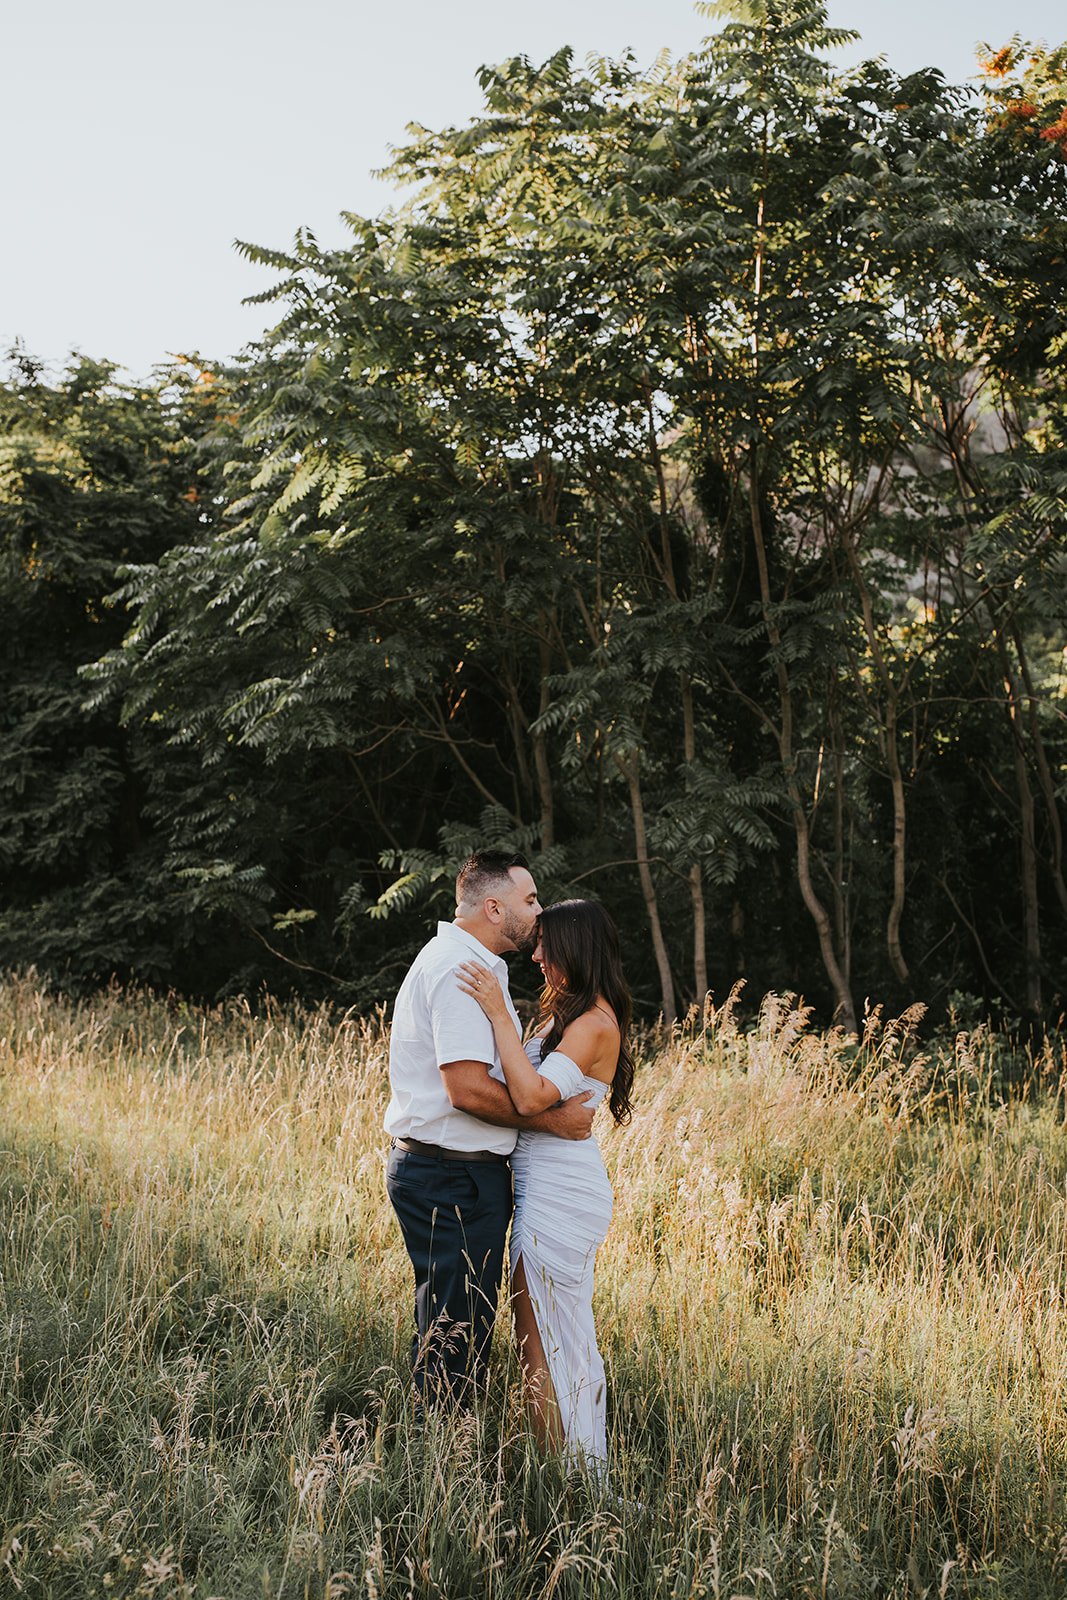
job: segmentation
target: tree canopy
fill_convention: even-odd
[[[451,873],[475,840],[527,847],[546,895],[595,893],[618,918],[639,1003],[670,1016],[737,981],[801,992],[852,1029],[866,1000],[1045,1020],[1062,1009],[1067,930],[1063,829],[1067,741],[1064,370],[1067,323],[1067,49],[988,48],[980,94],[874,62],[837,72],[824,7],[802,0],[749,0],[691,57],[656,62],[517,58],[482,72],[483,113],[465,128],[412,131],[392,163],[406,203],[379,218],[348,217],[351,244],[330,250],[303,232],[288,252],[242,247],[276,272],[277,326],[238,364],[188,365],[135,392],[87,362],[52,383],[25,361],[4,390],[0,503],[9,634],[0,697],[9,753],[0,805],[5,875],[0,960],[33,960],[68,982],[128,973],[203,991],[289,985],[364,1006],[386,997],[433,914],[452,914]]]

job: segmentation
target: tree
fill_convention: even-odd
[[[0,785],[0,861],[3,865],[0,959],[12,965],[30,960],[68,982],[95,980],[114,972],[160,978],[175,975],[174,952],[198,938],[174,881],[165,871],[149,812],[156,781],[153,744],[126,735],[106,709],[87,713],[81,670],[121,639],[126,624],[104,604],[126,562],[155,563],[169,547],[192,538],[201,521],[203,485],[191,442],[214,418],[207,377],[191,368],[166,371],[151,385],[136,388],[120,382],[112,365],[80,357],[53,383],[40,366],[19,349],[13,354],[10,379],[0,390],[0,539],[5,625],[0,701],[5,757]]]
[[[202,485],[195,513],[115,578],[129,627],[87,671],[94,711],[145,757],[142,818],[167,892],[192,925],[230,930],[212,970],[221,984],[287,983],[360,1004],[387,992],[431,910],[449,910],[449,875],[476,833],[533,850],[546,893],[601,893],[621,920],[641,1005],[668,1017],[744,972],[759,986],[801,988],[853,1030],[859,993],[909,1000],[972,988],[1038,1018],[1063,932],[1063,738],[1053,667],[1063,643],[1062,176],[1058,53],[1012,57],[983,101],[925,71],[902,80],[877,61],[836,75],[826,56],[844,36],[810,0],[751,0],[693,58],[656,63],[515,59],[483,72],[484,110],[466,128],[414,131],[394,166],[411,194],[403,209],[375,220],[350,216],[351,244],[329,251],[304,231],[289,252],[245,248],[277,273],[278,326],[214,386],[209,429],[187,409],[179,426]],[[980,906],[967,893],[979,874],[995,887]]]

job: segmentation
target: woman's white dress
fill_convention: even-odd
[[[607,1459],[605,1373],[596,1338],[592,1309],[594,1262],[597,1249],[606,1236],[614,1205],[611,1186],[595,1136],[583,1141],[566,1140],[546,1133],[521,1131],[511,1161],[514,1178],[514,1211],[510,1239],[512,1278],[520,1258],[558,1404],[567,1450],[596,1466]],[[533,1065],[560,1090],[561,1099],[592,1090],[591,1107],[600,1106],[609,1085],[585,1075],[570,1058],[556,1050],[541,1060],[541,1039],[532,1039],[524,1046]]]

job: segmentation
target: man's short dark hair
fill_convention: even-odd
[[[515,867],[529,869],[529,862],[523,853],[489,849],[474,852],[462,865],[456,878],[456,900],[459,905],[476,906],[493,893],[511,888],[510,871]]]

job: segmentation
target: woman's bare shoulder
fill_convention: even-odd
[[[585,1012],[568,1025],[561,1038],[558,1048],[576,1062],[581,1069],[592,1076],[602,1076],[595,1068],[609,1066],[612,1073],[617,1059],[620,1029],[611,1014],[598,1006]]]

